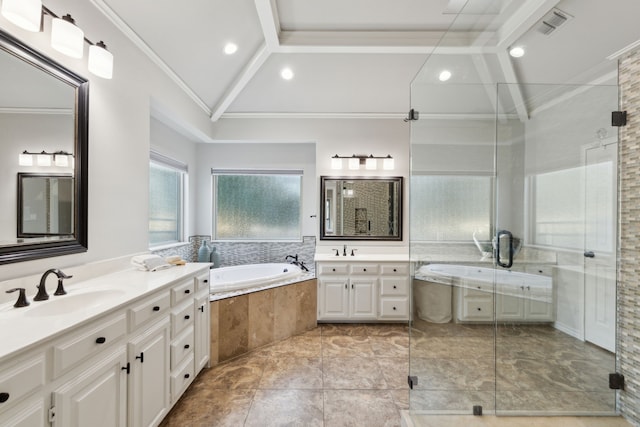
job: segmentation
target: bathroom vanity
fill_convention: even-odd
[[[375,257],[360,256],[350,257],[336,257],[316,255],[316,271],[318,282],[318,321],[354,322],[361,321],[409,321],[410,306],[409,295],[409,263],[405,258],[391,255]],[[385,258],[389,261],[378,261]]]
[[[0,306],[0,318],[3,326],[0,336],[0,426],[93,426],[98,418],[103,425],[157,426],[200,371],[208,364],[210,352],[209,287],[209,264],[188,264],[184,266],[153,272],[128,270],[106,275],[70,286],[67,295],[51,297],[48,301],[33,302],[27,307],[15,309],[11,303]]]

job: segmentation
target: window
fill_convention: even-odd
[[[219,240],[258,240],[262,241],[279,240],[301,240],[301,204],[302,171],[230,171],[212,170],[213,177],[214,205],[214,239]]]
[[[491,176],[464,175],[414,175],[411,179],[411,240],[416,241],[471,241],[474,232],[479,231],[486,237],[491,233],[492,201],[492,185],[493,181]]]
[[[152,151],[150,155],[149,190],[149,246],[154,247],[184,241],[184,221],[185,191],[187,179],[187,166],[181,163]]]

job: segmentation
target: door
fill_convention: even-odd
[[[377,287],[376,285],[377,279],[367,278],[350,278],[350,285],[351,289],[350,294],[350,317],[354,319],[377,319]]]
[[[320,294],[319,305],[319,320],[330,319],[342,320],[349,318],[348,291],[348,278],[341,278],[319,279],[319,290]]]
[[[584,259],[585,301],[585,339],[590,342],[610,351],[615,352],[616,326],[616,243],[617,229],[616,225],[617,211],[616,197],[617,193],[617,142],[606,144],[599,144],[585,150],[585,255]]]

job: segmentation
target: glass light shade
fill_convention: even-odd
[[[390,157],[388,157],[383,160],[383,169],[386,170],[393,170],[395,167],[394,159]]]
[[[519,58],[523,56],[524,56],[525,52],[524,48],[521,46],[516,46],[512,48],[511,48],[509,52],[510,55],[515,58]]]
[[[374,158],[368,158],[366,159],[365,168],[368,170],[375,170],[377,167],[377,160]]]
[[[331,159],[331,168],[335,170],[339,170],[342,169],[342,160],[341,158],[333,157]]]
[[[348,163],[348,168],[351,170],[358,170],[360,166],[360,159],[358,158],[349,158]]]
[[[234,43],[230,43],[232,42],[228,43],[227,43],[224,48],[224,53],[227,55],[231,55],[237,52],[238,48],[238,46]]]
[[[39,32],[41,27],[42,13],[42,2],[39,0],[3,0],[2,3],[1,13],[5,18],[22,29],[33,32]]]
[[[52,20],[51,39],[51,46],[56,50],[70,57],[79,59],[83,57],[84,41],[84,34],[82,30],[74,24],[74,22],[70,15],[66,15],[62,18],[55,18]]]
[[[48,154],[38,154],[37,157],[37,165],[40,166],[51,166],[51,156]]]
[[[69,165],[68,156],[65,154],[58,154],[54,156],[55,160],[54,161],[56,166],[61,167],[68,167]]]
[[[106,50],[106,46],[102,41],[89,47],[88,64],[88,70],[93,74],[99,77],[107,79],[111,79],[113,75],[113,56],[110,52]]]
[[[30,154],[26,153],[22,153],[20,154],[19,155],[19,165],[22,166],[32,166],[33,164],[33,156]]]

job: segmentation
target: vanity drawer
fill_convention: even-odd
[[[107,346],[115,342],[126,335],[126,330],[127,326],[125,313],[122,313],[118,315],[105,320],[100,320],[87,327],[83,328],[76,333],[69,334],[69,338],[54,345],[53,348],[53,375],[56,377],[77,365],[80,362],[101,351]]]
[[[323,275],[344,275],[348,274],[348,264],[344,263],[335,263],[331,264],[319,264],[318,266],[319,270],[318,274]]]
[[[493,321],[493,300],[475,299],[465,299],[462,303],[462,317],[458,320],[469,321]]]
[[[208,292],[210,283],[209,284],[210,276],[208,273],[206,275],[202,275],[195,278],[195,284],[196,292],[199,292],[205,289],[206,289]]]
[[[151,299],[129,309],[130,323],[130,331],[133,331],[148,320],[158,318],[163,314],[164,310],[170,307],[170,295],[168,291],[164,291],[155,295]]]
[[[387,295],[394,296],[408,296],[408,278],[386,278],[384,277],[380,279],[381,283],[381,295],[383,296]]]
[[[195,291],[195,284],[193,280],[189,280],[181,284],[174,286],[171,290],[171,296],[172,306],[175,306],[185,299],[190,297],[192,298]]]
[[[394,298],[385,298],[381,299],[380,313],[380,317],[383,318],[390,319],[395,318],[400,319],[404,319],[408,318],[409,308],[408,297],[401,298],[398,297]]]
[[[189,325],[193,325],[194,319],[194,307],[193,300],[191,299],[187,301],[180,306],[173,309],[171,315],[171,337],[174,338],[183,330]]]
[[[43,386],[46,380],[46,363],[44,354],[38,354],[37,356],[10,366],[3,366],[3,370],[0,374],[0,393],[5,393],[6,400],[0,404],[0,412],[4,411],[4,409],[18,402],[30,393]]]
[[[409,264],[381,264],[381,273],[384,275],[400,275],[407,276],[409,273]]]
[[[172,343],[170,347],[171,366],[171,370],[174,370],[188,355],[193,354],[194,348],[194,327],[189,327],[177,338]]]
[[[351,273],[354,274],[358,274],[377,275],[378,273],[379,268],[378,264],[352,264],[351,267]]]
[[[532,266],[526,265],[524,271],[527,273],[546,276],[551,277],[553,276],[552,266],[550,265],[538,265]]]
[[[194,360],[192,354],[171,376],[170,386],[171,390],[171,402],[174,403],[178,400],[188,385],[193,381],[194,373]]]

